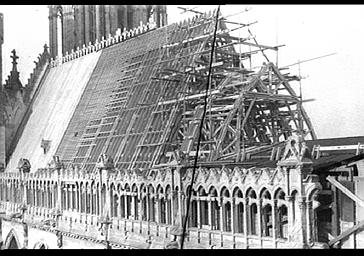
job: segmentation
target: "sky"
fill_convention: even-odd
[[[315,129],[318,138],[325,138],[359,136],[364,136],[364,115],[360,115],[364,107],[364,66],[361,62],[364,58],[364,5],[223,5],[220,10],[224,16],[235,14],[227,18],[230,21],[243,23],[258,22],[250,26],[250,30],[256,37],[258,43],[272,46],[285,44],[279,51],[278,58],[279,67],[329,54],[336,53],[335,55],[301,63],[299,66],[301,75],[306,78],[302,80],[302,93],[303,99],[315,99],[303,105],[308,113]],[[3,83],[11,69],[10,53],[13,48],[17,51],[21,81],[25,84],[35,65],[33,62],[43,50],[43,45],[48,42],[48,10],[46,5],[34,5],[18,6],[0,5],[0,10],[4,15],[3,76]],[[193,13],[185,13],[175,5],[167,6],[168,24],[192,17]],[[178,5],[182,7],[187,7],[202,12],[208,11],[217,7],[212,5],[188,6]],[[248,36],[246,28],[234,32],[236,36]],[[298,65],[290,67],[290,74],[299,74]],[[276,62],[276,56],[274,52],[267,55],[272,62]],[[249,11],[236,14],[248,7]],[[298,93],[299,89],[296,84],[294,88]]]

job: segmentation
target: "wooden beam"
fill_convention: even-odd
[[[352,227],[345,231],[341,234],[328,242],[328,244],[330,247],[334,245],[338,242],[346,238],[360,229],[364,227],[364,221],[360,221],[360,222]]]
[[[360,206],[364,208],[364,201],[358,197],[348,189],[335,179],[334,177],[328,176],[326,179],[333,185],[339,189],[341,191],[347,196],[354,201]]]

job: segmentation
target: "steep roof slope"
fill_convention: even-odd
[[[96,49],[99,53],[71,61],[50,71],[36,105],[33,117],[29,122],[9,167],[14,169],[19,158],[28,158],[33,165],[33,169],[44,168],[54,154],[67,166],[76,166],[89,171],[93,170],[100,154],[107,154],[113,159],[118,169],[150,168],[176,162],[191,162],[197,151],[197,145],[200,140],[199,162],[210,163],[234,163],[252,159],[271,159],[275,148],[297,130],[301,113],[311,136],[315,137],[308,118],[304,111],[298,111],[299,99],[288,82],[296,81],[297,77],[282,73],[271,61],[253,69],[249,63],[251,55],[267,49],[276,50],[276,48],[249,42],[245,39],[230,36],[223,18],[219,18],[215,37],[216,12],[193,17],[193,19],[150,31],[140,28],[133,32],[114,37],[88,48]],[[235,44],[246,44],[245,54],[237,53],[234,48]],[[45,153],[40,146],[43,140],[50,141],[50,147]],[[199,137],[199,127],[204,112],[206,114]],[[212,45],[216,46],[210,67]],[[207,92],[208,103],[203,99]],[[210,88],[206,93],[207,80]],[[68,89],[72,96],[65,94]],[[257,48],[253,51],[250,46]]]
[[[209,68],[212,45],[216,45],[213,61],[208,103],[209,107],[204,120],[201,139],[200,161],[207,162],[228,161],[233,162],[242,161],[241,148],[245,147],[245,153],[251,155],[271,150],[296,130],[300,116],[297,110],[299,100],[288,81],[296,81],[297,77],[284,74],[271,62],[265,63],[258,69],[254,70],[246,68],[242,61],[248,62],[252,54],[275,48],[245,41],[250,40],[230,36],[223,17],[218,20],[215,43],[214,44],[215,12],[196,16],[191,20],[175,24],[137,35],[122,42],[103,49],[100,58],[56,152],[63,163],[92,171],[101,153],[107,154],[114,160],[117,168],[148,168],[164,165],[177,159],[189,162],[196,153],[199,123],[203,115],[205,89],[209,75]],[[245,54],[236,53],[234,45],[240,43],[257,48],[254,52],[247,49]],[[313,131],[306,114],[301,110],[308,130]],[[270,152],[261,157],[261,159],[270,159]]]
[[[157,105],[159,101],[175,99],[184,88],[184,81],[171,81],[156,78],[156,76],[168,68],[173,69],[179,69],[193,64],[194,55],[181,59],[177,58],[193,51],[200,51],[205,41],[197,41],[182,44],[183,40],[211,33],[215,24],[211,21],[214,16],[210,16],[210,20],[206,21],[205,17],[195,18],[194,20],[157,29],[104,49],[79,104],[56,153],[64,163],[76,165],[92,170],[100,154],[105,153],[111,156],[121,168],[150,167],[166,141],[170,135],[168,122],[177,122],[176,107],[180,103],[175,103],[167,106]],[[166,44],[180,44],[180,46],[169,49]]]
[[[100,52],[95,52],[51,69],[45,78],[38,95],[34,102],[32,112],[16,147],[7,166],[7,171],[15,171],[20,158],[25,158],[29,160],[32,166],[33,171],[39,168],[44,168],[50,161],[55,152],[73,113],[89,79],[100,55]],[[50,142],[45,154],[41,145],[43,140],[47,140]]]

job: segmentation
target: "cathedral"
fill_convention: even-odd
[[[364,248],[364,236],[361,232],[364,202],[358,195],[364,190],[364,137],[319,139],[299,96],[292,85],[302,79],[270,61],[264,51],[278,51],[279,46],[262,45],[253,37],[238,37],[231,35],[227,20],[219,9],[167,26],[166,6],[120,6],[104,5],[70,6],[49,6],[50,46],[46,44],[26,85],[20,83],[15,49],[11,56],[13,68],[0,91],[0,163],[0,249],[80,249],[84,248],[115,249],[171,249],[330,248]],[[258,55],[266,60],[258,67],[253,67],[251,63]],[[253,24],[238,24],[241,30]],[[235,45],[240,45],[242,50],[237,52]]]

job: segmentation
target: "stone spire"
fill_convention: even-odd
[[[14,55],[9,56],[11,57],[13,61],[12,62],[13,65],[12,70],[13,72],[17,72],[17,64],[18,64],[16,60],[19,58],[16,54],[16,50],[14,49],[10,52]]]
[[[13,90],[15,91],[24,89],[20,81],[19,77],[19,73],[17,70],[17,59],[19,58],[16,54],[16,49],[12,50],[12,54],[10,57],[12,58],[12,62],[13,66],[12,65],[12,70],[5,83],[4,87],[7,89]]]

